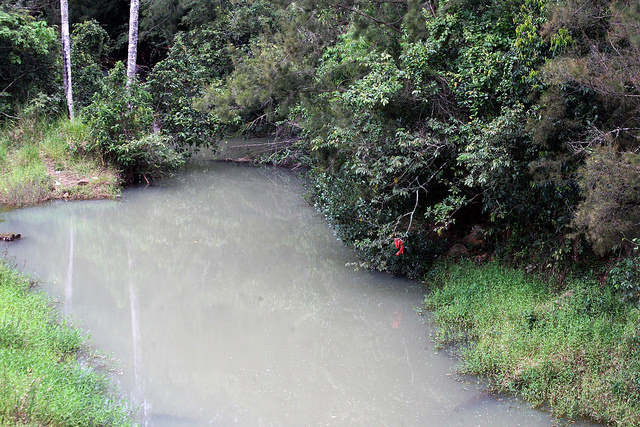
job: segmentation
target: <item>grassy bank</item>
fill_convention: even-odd
[[[87,153],[86,148],[91,140],[90,132],[87,126],[78,118],[73,124],[64,118],[52,121],[48,119],[33,117],[24,117],[17,121],[6,123],[0,131],[0,204],[11,206],[21,206],[34,204],[52,199],[73,199],[106,198],[114,197],[119,191],[118,175],[113,169],[101,164],[96,157]]]
[[[468,261],[454,265],[437,266],[428,280],[432,290],[425,300],[427,308],[434,311],[435,321],[440,328],[436,338],[443,346],[455,344],[455,348],[461,348],[461,372],[489,377],[496,391],[517,394],[535,405],[549,406],[557,415],[570,418],[587,417],[596,421],[617,425],[640,425],[640,309],[621,302],[619,296],[607,286],[575,280],[562,290],[519,271],[492,263],[479,266]]]
[[[69,426],[108,425],[129,425],[128,407],[114,397],[108,381],[105,377],[82,365],[78,359],[78,354],[83,344],[83,335],[78,329],[56,322],[56,314],[51,306],[51,302],[41,294],[32,290],[29,281],[2,260],[0,264],[0,367],[0,425],[46,425]]]
[[[95,372],[78,358],[85,338],[78,329],[56,322],[57,314],[45,296],[32,290],[28,280],[9,266],[5,260],[0,260],[0,385],[0,425],[48,425],[71,426],[100,425],[131,425],[128,407],[115,398],[109,381],[102,375]],[[0,130],[0,206],[17,207],[34,204],[53,199],[87,199],[116,197],[120,190],[120,181],[116,170],[103,164],[99,158],[88,149],[92,144],[90,129],[78,118],[73,123],[65,118],[55,119],[25,116],[16,121],[6,122]]]

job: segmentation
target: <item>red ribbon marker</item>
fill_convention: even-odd
[[[404,252],[403,240],[399,238],[394,238],[394,244],[396,249],[399,249],[397,253],[394,255],[398,256],[405,253]]]

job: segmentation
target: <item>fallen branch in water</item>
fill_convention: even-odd
[[[21,234],[13,233],[0,233],[0,241],[12,241],[17,240],[21,238]]]
[[[222,160],[226,162],[241,163],[252,163],[255,161],[251,159],[246,157],[241,157],[243,158],[226,158]]]

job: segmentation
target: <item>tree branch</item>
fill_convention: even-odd
[[[350,12],[358,14],[375,22],[386,26],[396,32],[401,33],[402,31],[398,28],[386,22],[374,17],[359,10],[342,5],[337,5],[339,8],[350,11]]]

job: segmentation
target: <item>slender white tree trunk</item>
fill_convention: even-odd
[[[128,46],[127,76],[127,88],[129,88],[133,79],[135,74],[137,50],[138,28],[139,0],[131,0],[130,7],[129,35]]]
[[[72,83],[71,74],[70,42],[69,22],[68,13],[68,0],[60,0],[61,18],[62,51],[63,59],[63,79],[69,117],[72,121],[74,116],[73,111]]]

